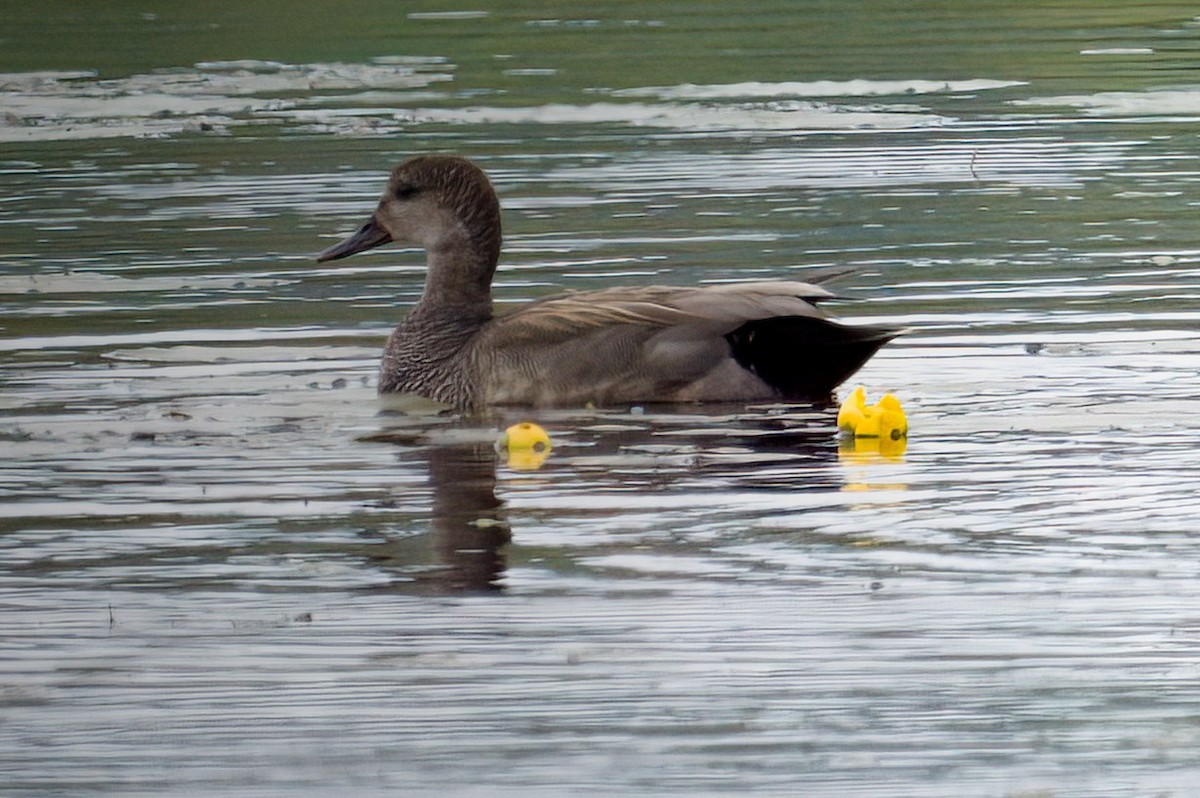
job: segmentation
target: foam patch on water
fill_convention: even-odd
[[[131,348],[118,348],[104,352],[102,356],[105,360],[134,363],[171,364],[201,364],[228,363],[259,364],[269,362],[285,362],[306,363],[316,360],[374,359],[378,353],[378,346],[320,346],[306,342],[294,346],[264,345],[239,346],[235,345],[213,346],[185,344],[174,346],[150,346]]]
[[[295,106],[298,97],[333,96],[350,91],[414,91],[451,79],[450,66],[440,58],[383,57],[364,64],[331,63],[298,65],[256,60],[204,62],[187,69],[165,69],[123,78],[99,79],[94,73],[77,71],[0,73],[0,141],[17,141],[128,136],[162,136],[185,132],[224,133],[233,123],[279,123],[266,113]]]
[[[706,85],[686,84],[664,87],[645,87],[619,90],[612,93],[617,96],[652,97],[669,100],[697,100],[731,98],[772,98],[801,97],[810,98],[917,95],[947,93],[969,93],[1021,86],[1024,82],[977,79],[956,81],[905,80],[882,81],[866,80],[795,82],[749,82]]]
[[[255,278],[195,277],[146,277],[130,278],[105,273],[76,271],[67,273],[53,274],[0,275],[0,296],[6,295],[39,294],[50,295],[117,294],[126,295],[139,292],[161,294],[189,290],[198,286],[208,290],[267,288],[278,284],[274,280]]]
[[[1092,116],[1174,116],[1194,119],[1200,117],[1200,86],[1125,92],[1104,92],[1087,95],[1065,95],[1014,101],[1015,106],[1064,106],[1075,107]]]
[[[659,157],[650,154],[631,161],[560,167],[550,175],[557,180],[585,182],[617,195],[691,195],[722,191],[760,192],[781,187],[873,187],[881,190],[944,184],[1072,187],[1114,168],[1126,158],[1127,146],[1108,144],[1084,144],[1041,139],[945,142],[882,147],[806,147],[801,150],[761,148],[752,154]]]
[[[915,109],[883,108],[847,108],[826,104],[802,102],[781,102],[764,105],[730,105],[724,106],[683,103],[623,103],[599,102],[588,104],[553,104],[529,107],[493,107],[485,106],[449,109],[428,108],[399,113],[396,118],[405,124],[438,123],[461,124],[602,124],[673,129],[686,131],[721,130],[798,131],[804,130],[895,129],[937,126],[948,122],[947,118]]]
[[[162,137],[185,133],[227,134],[232,126],[264,124],[290,127],[308,133],[340,135],[381,135],[424,124],[541,125],[614,125],[690,131],[786,131],[913,128],[935,126],[953,121],[911,104],[835,104],[812,99],[826,97],[872,97],[973,92],[1020,84],[1003,81],[833,81],[658,87],[593,92],[609,98],[589,103],[555,103],[542,105],[442,107],[446,94],[431,87],[452,80],[453,65],[438,57],[383,56],[361,64],[340,63],[294,64],[261,60],[205,61],[188,68],[166,69],[120,78],[102,78],[89,71],[50,71],[0,74],[0,142],[123,137]]]

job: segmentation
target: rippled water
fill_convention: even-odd
[[[202,7],[145,12],[119,4],[54,11],[23,1],[9,11],[0,88],[0,551],[0,782],[6,795],[330,795],[802,794],[851,796],[1190,795],[1200,781],[1200,545],[1193,536],[1200,507],[1200,305],[1199,16],[1188,4],[898,3],[507,6],[250,4],[214,19]],[[459,420],[377,402],[373,385],[381,341],[421,291],[421,256],[392,248],[321,266],[310,258],[368,213],[391,163],[428,150],[464,153],[489,170],[505,204],[506,250],[495,293],[504,304],[567,288],[787,277],[847,264],[845,317],[910,327],[855,378],[874,396],[891,389],[905,402],[913,430],[905,452],[858,451],[835,438],[832,409],[803,406],[609,408]],[[529,418],[549,429],[555,449],[540,470],[515,468],[491,447],[499,427]]]

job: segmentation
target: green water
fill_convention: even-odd
[[[1200,372],[1200,159],[1200,16],[1188,3],[538,3],[6,3],[0,38],[0,655],[0,791],[14,795],[491,795],[1186,796],[1200,779],[1197,493]],[[329,265],[311,258],[369,214],[392,163],[433,150],[467,155],[489,171],[504,204],[505,250],[494,293],[503,305],[565,289],[793,277],[846,265],[844,317],[910,328],[856,376],[873,398],[890,389],[904,401],[913,431],[902,455],[839,447],[829,407],[606,408],[461,420],[381,407],[373,390],[381,343],[422,290],[421,254],[393,246]],[[491,447],[500,427],[520,419],[544,424],[555,448],[540,470],[518,470]]]

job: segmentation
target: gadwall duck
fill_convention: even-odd
[[[412,393],[471,412],[492,405],[571,406],[664,402],[824,400],[899,331],[890,327],[841,324],[817,305],[835,295],[821,286],[803,282],[763,281],[691,287],[648,286],[563,294],[530,302],[495,316],[490,290],[501,247],[500,204],[486,174],[466,159],[444,156],[418,156],[396,167],[374,214],[357,232],[316,256],[319,261],[335,260],[393,241],[420,245],[428,253],[424,295],[391,335],[383,355],[379,384],[380,393]]]

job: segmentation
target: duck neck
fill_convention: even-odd
[[[426,285],[421,299],[390,337],[381,364],[379,390],[385,392],[412,393],[458,407],[469,407],[476,401],[470,341],[493,316],[490,288],[490,279],[495,267],[495,260],[482,261],[479,254],[465,246],[428,249]]]
[[[496,258],[478,250],[468,242],[462,240],[427,250],[427,277],[422,297],[414,311],[439,313],[452,309],[472,317],[482,315],[490,318],[492,305],[491,294],[491,282],[496,266]]]

